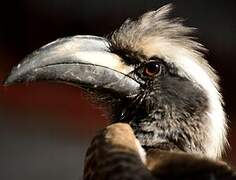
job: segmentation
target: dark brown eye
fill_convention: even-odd
[[[161,69],[161,66],[159,62],[152,61],[154,62],[149,62],[145,65],[144,70],[144,74],[151,77],[155,76],[155,75],[160,73]]]

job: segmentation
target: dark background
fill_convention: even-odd
[[[227,151],[225,158],[236,166],[236,122],[236,80],[235,72],[236,58],[236,4],[235,0],[208,1],[204,0],[173,1],[157,0],[121,0],[117,1],[107,0],[30,0],[6,1],[2,0],[0,7],[0,81],[4,80],[13,65],[17,64],[24,56],[43,45],[61,37],[80,34],[101,35],[107,34],[119,26],[127,17],[135,17],[149,10],[153,10],[172,1],[176,7],[174,14],[185,18],[187,25],[199,28],[198,34],[199,40],[210,50],[206,57],[211,65],[219,72],[223,94],[226,102],[226,111],[228,115],[230,129],[229,134],[229,139],[231,146]],[[0,180],[7,180],[48,180],[77,180],[81,178],[84,153],[90,140],[96,131],[102,127],[108,122],[108,118],[104,116],[101,108],[91,102],[82,91],[77,88],[61,84],[43,82],[24,85],[17,85],[10,87],[0,87]]]

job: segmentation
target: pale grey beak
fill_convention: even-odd
[[[138,92],[140,84],[130,77],[129,73],[133,71],[133,67],[126,65],[122,59],[117,55],[111,52],[109,48],[109,41],[104,38],[93,36],[75,36],[73,37],[65,38],[57,40],[39,49],[28,56],[19,64],[14,68],[9,76],[5,81],[5,85],[9,85],[18,82],[26,82],[40,80],[63,81],[61,82],[71,83],[83,87],[108,90],[128,96],[132,96]]]

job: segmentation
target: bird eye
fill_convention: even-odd
[[[160,73],[161,71],[161,66],[159,62],[152,61],[154,62],[149,62],[145,65],[144,70],[144,74],[151,77],[155,76],[155,75]]]

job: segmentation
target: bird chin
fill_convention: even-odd
[[[172,142],[166,138],[156,137],[151,134],[153,133],[148,132],[145,132],[141,133],[135,134],[141,145],[145,150],[149,150],[154,148],[157,149],[169,151],[171,150],[171,151],[175,150],[180,151],[180,148],[173,142]]]
[[[178,146],[177,142],[173,142],[168,136],[166,132],[160,129],[158,130],[156,127],[156,126],[155,122],[141,122],[141,123],[134,125],[131,122],[131,126],[133,129],[137,139],[138,139],[143,148],[146,150],[150,149],[155,148],[162,150],[180,150],[182,149]]]

